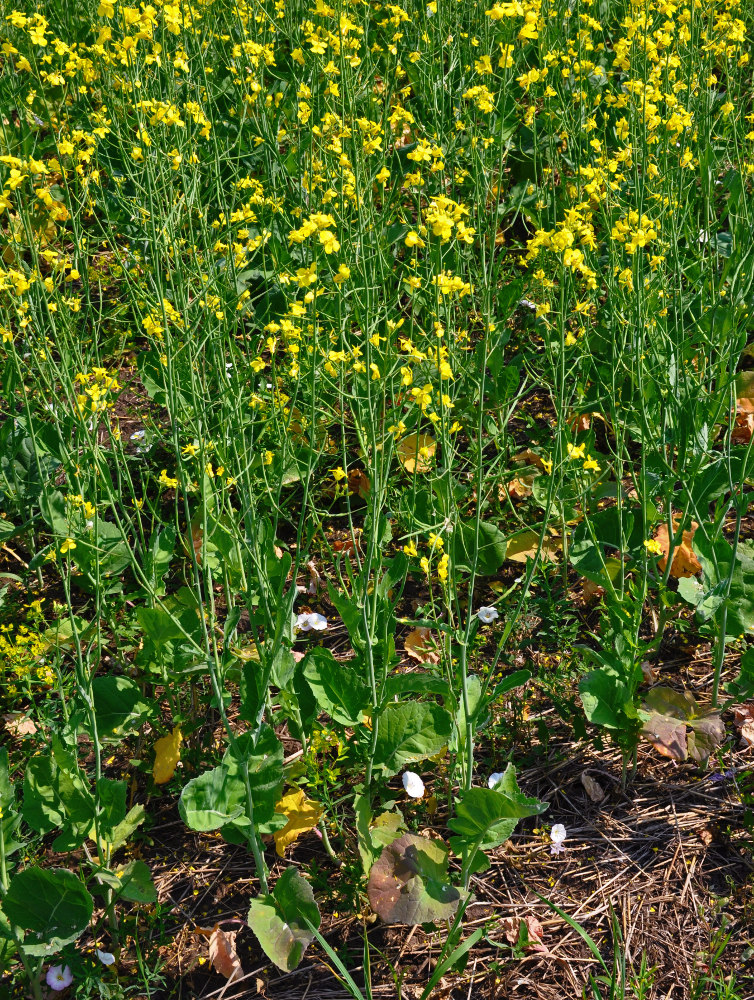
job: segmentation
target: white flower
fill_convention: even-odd
[[[489,776],[488,781],[488,787],[493,790],[496,786],[504,776],[503,772],[494,772]]]
[[[567,832],[565,826],[562,824],[555,824],[550,831],[550,837],[552,842],[551,847],[551,854],[555,855],[561,853],[565,850],[563,843],[567,837]]]
[[[316,613],[304,613],[297,616],[296,625],[296,630],[306,632],[311,630],[320,631],[326,630],[328,626],[327,620],[323,615]]]
[[[55,991],[61,991],[67,988],[73,980],[73,975],[69,966],[58,965],[50,967],[46,975],[46,981],[48,986]]]
[[[405,791],[410,797],[419,799],[423,797],[425,790],[425,786],[419,775],[411,771],[406,771],[403,775],[402,780]]]
[[[97,949],[96,953],[98,958],[104,966],[109,966],[114,964],[116,960],[114,954]]]
[[[482,606],[478,609],[477,616],[482,623],[487,624],[491,623],[499,617],[499,612],[493,607]]]
[[[134,432],[130,437],[130,441],[143,441],[146,436],[146,429],[141,429]]]

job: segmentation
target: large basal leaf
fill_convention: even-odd
[[[237,776],[231,776],[225,763],[190,780],[184,787],[179,800],[179,813],[186,824],[192,829],[198,831],[216,830],[238,818],[245,812],[246,790],[242,780]]]
[[[448,883],[448,849],[442,842],[407,833],[386,846],[371,869],[368,888],[369,900],[372,908],[385,923],[413,925],[452,918],[461,900],[461,892]]]
[[[630,721],[635,714],[628,689],[612,669],[597,669],[586,675],[579,683],[579,692],[586,717],[592,723],[611,730],[624,730],[630,726]]]
[[[31,828],[42,834],[60,831],[53,845],[55,850],[71,850],[81,845],[88,835],[94,821],[95,799],[75,769],[75,763],[58,742],[53,740],[53,754],[31,758],[27,766],[24,780],[23,803],[23,818]]]
[[[92,692],[99,739],[116,742],[142,725],[152,714],[153,708],[144,698],[140,688],[134,681],[122,676],[106,675],[93,678]]]
[[[514,766],[509,763],[503,776],[494,789],[486,788],[472,788],[464,792],[457,804],[454,817],[449,822],[449,827],[457,836],[450,841],[453,849],[467,845],[475,845],[484,850],[491,849],[508,839],[520,819],[543,813],[548,807],[547,803],[523,794],[518,786]]]
[[[215,830],[233,822],[246,827],[247,795],[243,770],[247,767],[253,803],[255,825],[262,826],[271,820],[283,781],[283,749],[272,728],[265,724],[261,729],[256,746],[252,746],[251,734],[245,734],[236,740],[237,757],[228,748],[221,765],[189,781],[183,789],[179,803],[180,814],[190,828],[200,831]]]
[[[431,703],[411,702],[390,705],[380,714],[374,760],[375,764],[382,767],[387,774],[395,774],[407,764],[415,762],[436,754],[446,746],[451,734],[452,727],[450,715],[441,707]]]
[[[646,694],[642,714],[644,722],[642,734],[661,755],[680,761],[690,758],[701,763],[707,760],[713,750],[721,744],[725,737],[725,729],[719,711],[712,709],[703,709],[689,691],[680,692],[668,687],[660,686],[652,689]]]
[[[476,573],[483,575],[492,575],[500,568],[505,560],[507,545],[506,539],[502,532],[492,522],[480,522],[477,536],[475,524],[461,523],[457,524],[453,533],[451,551],[453,568],[470,571],[476,563]]]
[[[14,787],[10,779],[8,750],[3,748],[0,752],[0,825],[2,829],[4,851],[7,856],[19,849],[22,845],[20,841],[16,840],[16,835],[21,819],[16,807],[16,795]]]
[[[362,722],[363,712],[371,702],[366,684],[353,668],[346,664],[337,662],[330,651],[324,648],[317,648],[308,652],[303,663],[303,673],[320,709],[326,712],[335,721],[347,726],[353,726]]]
[[[76,875],[64,869],[45,869],[31,867],[15,875],[11,880],[7,893],[2,901],[2,909],[10,922],[26,931],[23,946],[25,953],[34,956],[44,956],[53,955],[65,945],[75,941],[89,924],[93,910],[92,898]]]
[[[306,949],[315,936],[308,925],[318,929],[320,925],[320,913],[310,885],[296,868],[290,867],[280,877],[271,895],[262,896],[251,901],[248,917],[248,923],[268,958],[284,971],[291,971],[297,967]]]
[[[272,819],[283,785],[283,746],[272,728],[264,723],[260,729],[256,744],[252,746],[251,734],[244,734],[236,740],[236,746],[239,757],[235,757],[232,748],[228,748],[222,761],[227,767],[231,778],[243,780],[243,765],[247,766],[254,807],[254,821],[256,826],[263,826]]]

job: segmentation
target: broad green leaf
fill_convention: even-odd
[[[228,768],[224,763],[189,781],[184,787],[179,800],[179,811],[183,820],[191,829],[202,832],[218,829],[238,818],[244,813],[246,804],[246,792],[243,782],[237,775],[231,776]]]
[[[447,744],[452,732],[451,718],[446,710],[432,703],[408,702],[388,705],[379,717],[374,763],[383,768],[387,775],[396,773],[406,765],[421,760],[439,753]]]
[[[12,877],[6,896],[2,901],[2,909],[10,922],[26,931],[23,944],[24,951],[31,956],[52,956],[65,945],[75,941],[89,924],[93,910],[92,898],[75,874],[61,868],[45,869],[30,867]]]
[[[120,898],[139,903],[152,903],[157,901],[157,894],[149,868],[143,860],[137,859],[115,870],[115,874],[119,884],[118,894]]]
[[[365,682],[352,667],[345,663],[337,662],[330,651],[324,648],[315,648],[307,653],[302,665],[304,676],[312,691],[320,709],[324,711],[335,721],[346,726],[359,725],[363,720],[363,713],[370,703],[369,691]]]
[[[20,841],[16,840],[16,835],[21,821],[21,817],[17,810],[15,789],[10,779],[8,750],[4,748],[0,750],[0,825],[2,826],[3,846],[6,857],[18,850],[22,845]]]
[[[448,848],[440,841],[407,833],[387,845],[371,869],[368,888],[369,901],[372,908],[385,923],[412,925],[451,919],[462,898],[460,891],[448,882]]]
[[[608,729],[616,731],[622,730],[630,726],[631,719],[635,718],[636,714],[629,691],[614,671],[605,668],[592,671],[579,682],[579,691],[584,711],[590,722]]]
[[[282,875],[275,886],[272,895],[261,896],[251,901],[248,917],[248,923],[268,958],[284,971],[291,971],[297,967],[314,936],[307,923],[318,929],[320,925],[320,914],[310,885],[296,868],[290,867]]]
[[[106,675],[93,678],[92,693],[99,738],[108,742],[119,742],[125,735],[138,729],[154,712],[153,706],[144,700],[140,687],[132,680],[123,676]]]
[[[455,815],[449,822],[449,827],[457,836],[450,841],[454,850],[462,843],[475,845],[484,850],[491,849],[508,839],[520,819],[543,813],[548,807],[548,803],[523,795],[518,786],[513,765],[509,764],[501,780],[494,789],[486,788],[472,788],[463,792],[456,806]]]
[[[476,572],[481,575],[491,575],[497,572],[505,560],[507,544],[505,536],[492,522],[480,522],[477,537],[475,524],[463,522],[456,525],[453,532],[451,546],[451,560],[453,568],[470,571],[476,562]]]

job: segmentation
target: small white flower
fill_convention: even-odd
[[[67,988],[73,982],[73,975],[69,966],[58,965],[50,967],[46,975],[46,981],[48,986],[55,991],[61,991]]]
[[[425,786],[419,775],[411,771],[406,771],[402,777],[402,782],[405,790],[408,795],[413,798],[419,799],[423,797],[425,790]]]
[[[316,613],[304,613],[297,616],[296,625],[296,630],[306,632],[311,630],[320,631],[326,630],[328,626],[327,620],[323,615]]]
[[[537,309],[537,304],[529,299],[522,298],[518,304],[533,311]]]
[[[130,437],[130,441],[143,441],[146,436],[146,429],[141,429],[134,432]]]
[[[97,949],[96,953],[98,958],[104,966],[109,966],[114,964],[116,960],[114,954]]]
[[[491,623],[499,617],[499,612],[493,607],[482,606],[478,609],[477,616],[482,623],[487,624]]]
[[[565,826],[562,824],[555,824],[550,831],[550,837],[552,842],[551,847],[551,854],[555,855],[562,853],[565,849],[564,842],[567,837],[567,832]]]
[[[504,773],[502,772],[494,772],[489,776],[488,781],[488,787],[493,790],[503,777]]]

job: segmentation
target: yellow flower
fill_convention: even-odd
[[[63,542],[60,547],[61,554],[65,554],[70,551],[74,550],[77,546],[75,542],[72,538],[68,537]]]
[[[339,467],[329,470],[335,481],[339,482],[347,477],[347,474],[343,468],[339,466]]]
[[[571,443],[567,443],[567,449],[568,457],[575,460],[585,458],[585,446],[583,445],[576,446]]]
[[[643,543],[645,548],[650,555],[661,556],[663,552],[661,545],[656,539],[646,539]]]
[[[167,475],[167,469],[162,469],[158,478],[158,482],[162,485],[168,488],[175,488],[178,484],[178,480]]]
[[[443,583],[447,582],[448,577],[449,557],[447,553],[444,553],[439,562],[437,571],[439,580]]]
[[[416,557],[418,553],[414,540],[410,540],[409,543],[403,546],[403,551],[407,556],[412,557]]]
[[[592,455],[587,455],[586,461],[582,464],[585,471],[590,471],[600,472],[601,468],[597,461],[590,456]]]

